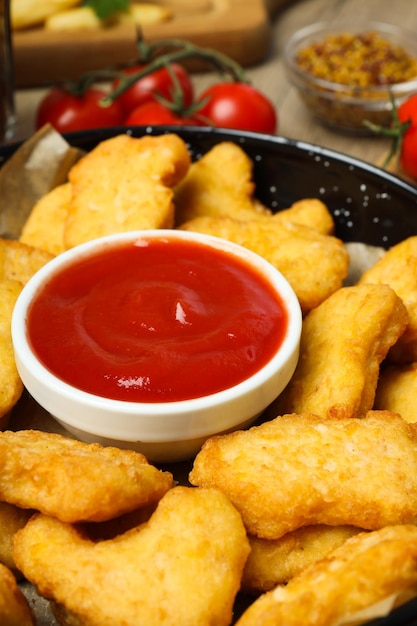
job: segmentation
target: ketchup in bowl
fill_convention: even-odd
[[[30,304],[27,314],[27,333],[30,346],[42,364],[64,382],[88,393],[116,400],[145,403],[182,401],[212,394],[241,383],[263,367],[277,351],[287,332],[288,312],[280,296],[261,272],[244,260],[223,250],[180,238],[165,238],[162,232],[158,238],[142,235],[132,242],[107,246],[68,264],[44,281]]]

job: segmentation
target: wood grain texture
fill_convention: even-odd
[[[186,39],[201,46],[214,48],[226,54],[244,66],[260,62],[268,52],[272,34],[269,14],[263,0],[166,0],[158,2],[172,9],[172,18],[165,22],[143,26],[143,38],[149,42],[164,38],[175,38]],[[16,87],[32,87],[56,82],[63,79],[74,79],[84,72],[117,65],[136,58],[136,30],[134,26],[108,27],[99,31],[82,31],[67,33],[52,33],[39,28],[13,33]],[[201,64],[191,63],[190,70],[204,69]]]
[[[304,105],[295,89],[289,82],[285,70],[283,58],[285,45],[289,38],[297,29],[317,21],[335,22],[339,20],[346,22],[352,18],[362,22],[371,19],[400,25],[412,30],[417,30],[417,1],[403,0],[353,0],[263,0],[269,12],[272,32],[270,38],[268,26],[268,52],[260,60],[246,69],[247,76],[254,85],[266,94],[276,109],[279,119],[278,134],[299,141],[306,142],[333,149],[371,163],[380,164],[383,157],[388,151],[390,143],[389,139],[378,137],[357,137],[330,129],[317,122]],[[45,92],[42,87],[27,89],[18,89],[16,94],[17,116],[18,120],[15,138],[23,139],[33,132],[36,109]],[[194,73],[193,79],[196,95],[219,78],[213,72]],[[179,3],[195,2],[195,8],[200,9],[213,0],[170,0]],[[257,0],[246,0],[242,4],[252,6]],[[25,72],[30,72],[31,56],[27,55],[29,65]],[[215,36],[212,32],[213,42],[217,42]],[[38,72],[42,76],[41,67]]]

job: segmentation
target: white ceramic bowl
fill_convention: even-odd
[[[26,388],[33,398],[70,432],[82,440],[139,450],[151,461],[169,462],[183,460],[194,455],[209,436],[244,427],[252,423],[289,382],[297,363],[302,320],[299,303],[290,285],[274,267],[259,256],[242,247],[219,238],[183,231],[158,230],[126,233],[98,239],[76,247],[58,256],[36,273],[24,288],[15,306],[12,322],[12,335],[18,371]],[[273,291],[278,293],[288,313],[287,331],[280,346],[267,363],[247,379],[229,388],[204,396],[179,401],[157,402],[135,402],[111,399],[83,391],[63,381],[44,366],[32,349],[27,330],[28,310],[34,298],[47,281],[65,268],[102,250],[142,239],[162,238],[192,241],[224,251],[253,266],[267,279]]]

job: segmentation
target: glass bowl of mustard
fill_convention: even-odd
[[[392,121],[392,101],[398,105],[411,94],[417,91],[417,43],[414,35],[397,26],[378,22],[330,24],[321,22],[307,26],[297,31],[289,38],[284,51],[284,59],[288,78],[295,87],[304,103],[318,121],[331,128],[355,134],[368,134],[372,133],[366,122],[389,128]]]

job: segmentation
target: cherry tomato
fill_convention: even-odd
[[[182,117],[158,101],[148,101],[134,109],[127,117],[124,122],[126,126],[143,125],[199,125],[199,126],[203,125],[199,120],[193,117]]]
[[[277,114],[272,104],[260,91],[245,83],[217,83],[211,86],[201,94],[199,101],[207,100],[198,113],[209,120],[215,127],[219,127],[273,134],[277,128]]]
[[[120,105],[117,101],[106,107],[101,106],[100,102],[107,92],[94,88],[89,88],[82,96],[78,97],[62,89],[54,88],[48,92],[39,105],[37,113],[36,125],[37,129],[49,122],[57,131],[62,133],[86,129],[101,127],[117,126],[123,123],[124,116]]]
[[[154,100],[154,94],[157,94],[166,100],[172,102],[174,98],[175,91],[178,86],[181,90],[183,95],[183,105],[187,108],[193,101],[194,94],[192,81],[187,71],[180,64],[172,63],[169,70],[165,67],[157,70],[146,76],[138,80],[117,98],[123,109],[126,116],[138,106],[150,100]],[[144,65],[138,65],[124,70],[123,71],[127,76],[138,72],[146,66]],[[113,83],[113,89],[117,88],[120,80],[116,79]],[[176,78],[174,79],[170,72],[174,74]],[[177,86],[175,81],[179,81]]]
[[[401,151],[400,160],[401,165],[404,171],[412,177],[417,179],[417,94],[415,94],[402,103],[398,108],[398,117],[400,122],[405,122],[411,119],[411,124],[404,134]]]

